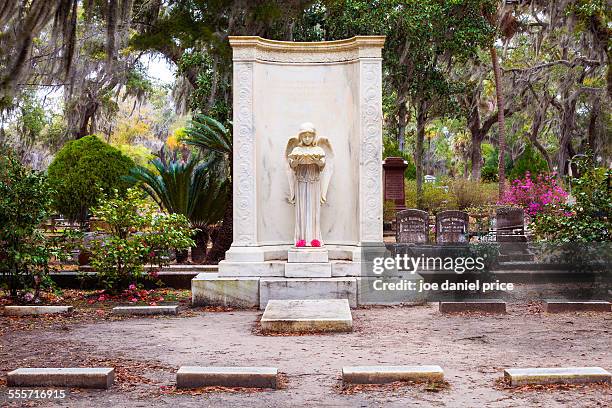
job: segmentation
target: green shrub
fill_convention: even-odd
[[[512,169],[508,176],[509,180],[514,180],[524,178],[526,173],[529,173],[533,176],[537,176],[538,174],[548,172],[548,167],[546,162],[539,151],[532,148],[531,145],[527,145],[523,153],[514,161]]]
[[[482,182],[487,182],[489,183],[498,181],[498,168],[496,167],[490,166],[486,166],[482,168],[481,173],[481,178]]]
[[[55,239],[46,238],[39,226],[47,216],[50,208],[52,191],[44,174],[32,170],[22,165],[11,152],[0,150],[0,283],[13,299],[28,302],[36,300],[43,285],[51,284],[48,275],[50,258],[64,259],[69,252],[69,248],[64,248],[62,237]]]
[[[446,188],[436,183],[423,183],[423,197],[422,202],[423,204],[421,209],[432,213],[436,213],[439,211],[449,209],[456,209],[456,204],[454,198]],[[416,203],[416,180],[405,180],[406,200],[406,204],[407,208],[417,208]]]
[[[91,264],[97,272],[98,281],[112,294],[127,288],[129,284],[135,284],[144,279],[153,277],[157,274],[152,270],[145,274],[144,265],[148,264],[160,268],[168,263],[169,253],[172,249],[182,250],[187,249],[195,244],[191,237],[193,233],[185,216],[178,214],[170,214],[158,213],[152,203],[144,198],[140,190],[133,188],[127,190],[125,197],[103,198],[99,206],[92,209],[93,214],[101,220],[106,227],[107,236],[93,242],[92,249]]]
[[[451,196],[452,196],[458,210],[464,210],[470,207],[480,207],[486,205],[495,203],[497,200],[497,183],[484,184],[480,182],[463,179],[456,179],[451,182],[449,187]],[[489,186],[493,185],[496,189],[492,191]]]
[[[49,181],[52,187],[56,192],[54,196],[54,208],[66,218],[83,223],[87,218],[89,209],[95,206],[103,195],[112,193],[115,188],[122,194],[129,187],[129,183],[123,179],[134,165],[133,160],[125,156],[117,149],[103,142],[95,136],[87,136],[78,140],[68,142],[56,155],[48,170]]]
[[[400,150],[397,142],[394,138],[385,137],[383,143],[383,158],[392,157],[401,157],[408,162],[408,166],[405,171],[404,174],[405,179],[414,180],[416,179],[416,168],[411,154],[407,152]]]
[[[578,162],[581,176],[571,180],[572,192],[575,202],[571,204],[560,204],[555,202],[548,204],[545,211],[538,213],[533,223],[534,233],[538,239],[564,243],[580,242],[584,243],[599,242],[612,242],[612,196],[609,189],[609,184],[612,177],[612,170],[601,167],[593,167],[591,160]]]

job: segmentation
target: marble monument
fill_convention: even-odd
[[[347,299],[352,307],[356,306],[363,246],[383,242],[382,196],[382,58],[383,36],[359,36],[344,40],[321,42],[292,42],[276,41],[250,36],[229,37],[233,52],[233,212],[233,243],[216,274],[201,273],[192,282],[193,303],[265,308],[269,299]]]

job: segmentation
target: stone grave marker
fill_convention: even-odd
[[[501,207],[496,210],[496,233],[498,242],[522,242],[526,241],[525,235],[524,218],[524,212],[522,208],[510,207]]]
[[[396,218],[396,243],[427,243],[428,241],[429,217],[428,212],[416,209],[407,209],[397,213]]]
[[[436,216],[436,240],[438,244],[457,243],[468,243],[468,236],[469,216],[466,212],[454,210],[440,211]]]
[[[404,172],[408,165],[407,161],[400,157],[388,157],[383,161],[384,177],[384,200],[393,202],[397,211],[405,210],[405,197]]]

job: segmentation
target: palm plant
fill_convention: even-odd
[[[195,237],[196,247],[192,249],[192,260],[199,263],[204,260],[212,226],[221,220],[225,210],[229,187],[229,183],[223,172],[219,171],[219,159],[213,155],[203,162],[198,155],[184,154],[188,157],[184,160],[178,157],[176,151],[169,159],[167,151],[162,151],[160,157],[151,161],[153,169],[140,166],[135,167],[131,170],[129,180],[140,184],[141,188],[164,210],[170,213],[184,214],[190,221],[191,226],[199,229]]]
[[[222,123],[208,116],[201,114],[196,114],[186,130],[187,137],[182,141],[186,144],[199,148],[204,154],[215,155],[223,163],[225,168],[230,176],[228,178],[231,184],[232,158],[233,147],[231,133]],[[217,263],[224,258],[226,252],[231,245],[233,237],[232,232],[233,215],[232,196],[231,189],[228,185],[226,192],[226,202],[223,220],[218,232],[216,239],[213,240],[213,245],[211,249],[207,254],[206,259],[207,263]]]

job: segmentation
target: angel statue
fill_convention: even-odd
[[[295,243],[297,247],[308,246],[322,246],[320,222],[321,205],[327,201],[327,191],[333,170],[333,151],[327,138],[317,137],[313,124],[308,122],[301,125],[297,137],[290,138],[286,146],[285,155],[287,164],[286,168],[290,187],[289,203],[295,204]]]

